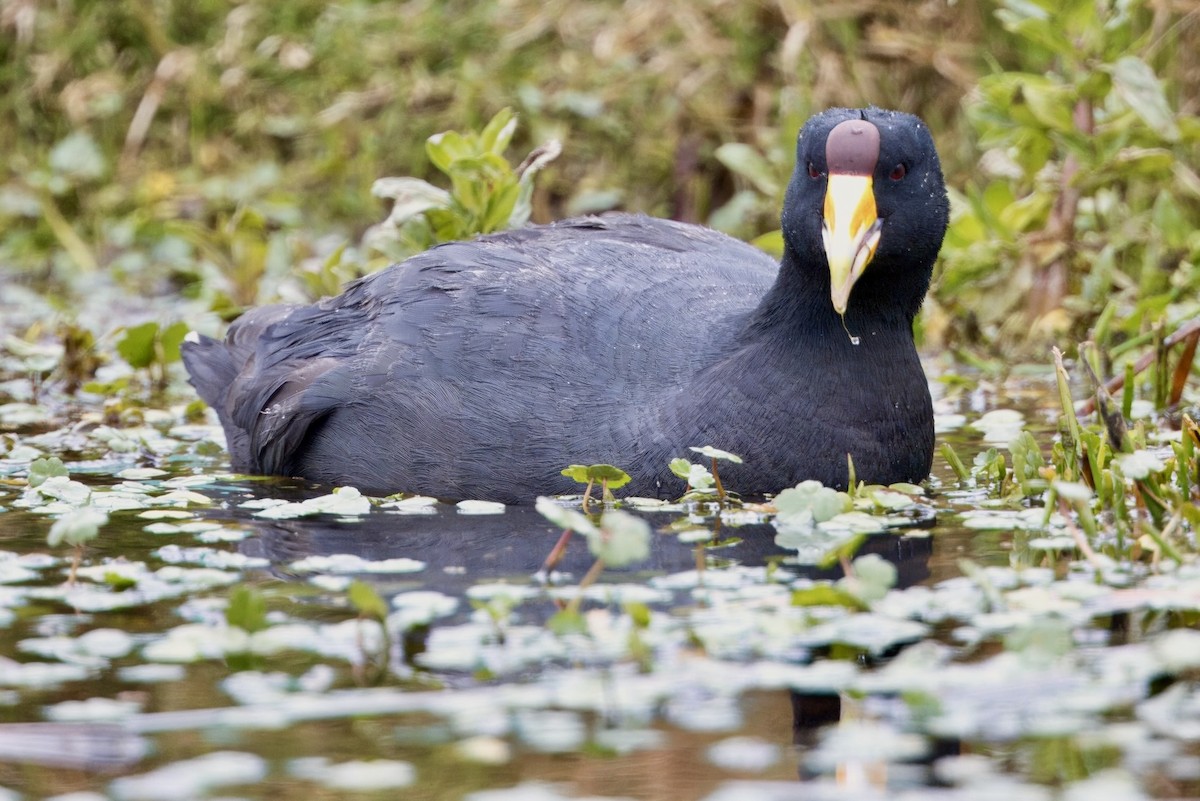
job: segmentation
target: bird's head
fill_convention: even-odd
[[[884,298],[869,297],[884,294],[911,316],[915,314],[928,287],[929,278],[948,223],[949,207],[940,164],[929,130],[916,116],[869,107],[865,109],[832,109],[809,119],[798,136],[796,168],[787,191],[782,221],[786,247],[800,265],[828,267],[820,279],[829,281],[829,295],[834,311],[844,317],[851,306],[862,303],[879,304]]]

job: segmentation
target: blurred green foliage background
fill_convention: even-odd
[[[5,156],[0,182],[0,287],[21,285],[60,298],[63,310],[101,283],[134,295],[200,300],[227,319],[251,303],[316,296],[401,254],[363,237],[390,210],[371,188],[380,177],[413,176],[446,187],[425,141],[441,130],[479,131],[505,107],[519,118],[508,152],[514,163],[549,139],[562,142],[562,154],[541,172],[528,203],[534,221],[621,208],[710,224],[769,247],[799,125],[810,113],[832,105],[878,105],[920,113],[935,133],[953,192],[954,220],[921,325],[926,344],[1017,353],[1093,335],[1111,349],[1143,341],[1157,326],[1195,315],[1200,258],[1200,0],[490,0],[244,0],[0,0],[0,138]]]

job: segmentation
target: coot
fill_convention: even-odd
[[[702,227],[630,214],[579,218],[442,245],[349,285],[341,295],[307,306],[270,306],[249,311],[231,326],[224,341],[190,336],[182,352],[192,385],[221,418],[234,468],[248,472],[296,476],[379,494],[406,491],[443,497],[529,502],[539,495],[577,490],[559,471],[571,463],[614,463],[632,474],[629,494],[674,496],[684,489],[667,464],[693,446],[710,445],[740,454],[746,463],[722,468],[723,484],[744,496],[774,491],[808,478],[845,488],[849,454],[859,479],[875,482],[920,481],[930,472],[933,448],[932,407],[911,331],[948,223],[948,201],[932,138],[919,118],[890,110],[837,108],[812,117],[798,135],[796,168],[781,212],[785,249],[781,264],[744,243]]]

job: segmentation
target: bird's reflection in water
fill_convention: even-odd
[[[241,545],[244,553],[269,559],[277,576],[292,578],[287,565],[309,556],[349,554],[373,561],[401,558],[417,559],[427,565],[420,573],[383,576],[360,576],[385,590],[418,589],[434,590],[461,597],[471,585],[489,581],[532,582],[561,532],[530,507],[508,507],[500,514],[464,514],[447,504],[439,504],[426,514],[399,514],[376,511],[360,519],[341,521],[322,517],[268,522],[235,512],[258,531]],[[722,565],[758,566],[785,561],[790,552],[775,545],[775,529],[767,523],[720,527],[712,540],[687,544],[666,530],[678,514],[644,513],[655,530],[648,560],[623,568],[607,568],[601,581],[638,582],[653,576],[697,569],[698,564],[718,569]],[[857,721],[879,714],[880,707],[833,694],[791,692],[794,743],[799,753],[799,775],[806,778],[804,752],[843,720]],[[857,554],[875,553],[896,565],[899,588],[914,585],[928,578],[932,541],[929,537],[887,534],[868,538]],[[864,761],[838,766],[837,779],[842,786],[886,787],[889,766],[864,755]],[[579,536],[569,546],[557,570],[578,580],[595,561]],[[552,602],[522,606],[525,622],[542,622],[558,610]],[[810,578],[837,578],[842,570],[788,565],[788,569]],[[958,751],[958,743],[935,743],[927,760]],[[462,605],[459,616],[470,615],[469,605]]]

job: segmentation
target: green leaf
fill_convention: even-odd
[[[162,363],[168,364],[180,361],[181,357],[181,343],[190,330],[190,326],[181,321],[179,321],[162,330],[160,339],[161,343]]]
[[[813,521],[817,523],[823,522],[851,509],[852,505],[847,494],[824,486],[816,481],[805,481],[795,487],[782,490],[775,499],[778,520],[786,523],[789,518],[811,514]]]
[[[643,603],[631,601],[624,604],[625,611],[630,615],[631,620],[636,628],[640,629],[644,629],[648,627],[651,621],[652,613],[650,607]]]
[[[869,604],[883,599],[891,588],[896,584],[898,573],[895,565],[876,554],[868,554],[853,560],[853,575],[839,580],[838,587]]]
[[[546,625],[550,631],[559,636],[571,634],[587,634],[588,630],[584,617],[576,610],[566,609],[558,612],[549,618]]]
[[[553,499],[544,496],[536,498],[535,509],[552,523],[565,530],[574,531],[586,536],[599,535],[599,531],[591,519],[574,509],[567,508]]]
[[[225,617],[228,624],[242,629],[249,633],[253,633],[268,628],[266,602],[264,596],[257,589],[245,584],[240,584],[233,591],[230,597],[226,611]]]
[[[82,545],[96,538],[100,528],[108,522],[108,515],[96,509],[88,508],[82,508],[66,514],[54,522],[47,536],[47,544],[51,547],[57,547],[63,544],[74,546]]]
[[[671,460],[669,464],[669,468],[673,474],[682,479],[688,480],[693,464],[684,458],[680,457]]]
[[[781,257],[784,250],[784,245],[782,231],[777,229],[763,234],[751,240],[751,244],[760,249],[777,258]]]
[[[443,173],[450,174],[455,163],[476,153],[477,149],[470,146],[461,134],[454,131],[449,131],[432,135],[426,142],[426,152],[431,162]]]
[[[100,147],[88,133],[81,131],[76,131],[58,142],[50,152],[48,160],[50,168],[56,173],[83,180],[95,180],[103,177],[107,171],[107,165]]]
[[[600,464],[586,465],[573,464],[561,471],[562,475],[582,484],[607,482],[608,489],[617,489],[631,482],[631,476],[619,468],[608,464]]]
[[[485,127],[480,136],[481,147],[484,151],[502,155],[509,145],[517,126],[517,118],[511,109],[506,107],[500,110],[489,122]]]
[[[30,465],[28,475],[28,483],[30,487],[37,487],[44,483],[47,479],[56,476],[69,476],[69,471],[58,456],[36,459]]]
[[[1178,141],[1180,131],[1166,97],[1162,83],[1149,65],[1141,59],[1131,54],[1118,59],[1111,69],[1114,90],[1130,109],[1141,118],[1150,129],[1169,141]]]
[[[1041,665],[1051,665],[1057,663],[1060,659],[1076,650],[1071,624],[1066,619],[1043,612],[1035,617],[1027,624],[1005,634],[1004,639],[1004,646],[1007,651],[1019,653],[1024,661]]]
[[[509,177],[500,188],[496,189],[488,198],[486,211],[481,225],[480,233],[488,233],[503,229],[507,226],[520,194],[520,186],[514,177]]]
[[[589,551],[610,566],[618,567],[646,559],[649,555],[651,527],[645,520],[630,513],[619,510],[608,510],[601,517],[599,533],[588,535]]]
[[[123,592],[136,587],[138,583],[136,579],[128,576],[122,575],[114,571],[104,573],[103,582],[115,592]]]
[[[366,617],[382,620],[386,618],[388,613],[388,605],[372,586],[360,580],[355,580],[350,585],[347,591],[348,600],[360,614]]]
[[[124,335],[116,344],[118,352],[125,361],[132,367],[136,369],[146,368],[155,361],[155,340],[159,333],[159,324],[152,321],[125,329]]]
[[[700,447],[691,446],[690,450],[710,458],[724,460],[739,464],[743,464],[743,459],[737,455],[708,445]]]
[[[772,164],[751,146],[741,143],[726,143],[717,148],[714,155],[721,163],[733,172],[751,182],[759,192],[773,198],[780,194],[780,181]]]
[[[858,611],[867,611],[868,607],[859,599],[850,593],[831,584],[822,583],[811,587],[795,590],[792,594],[792,605],[805,607],[814,606],[839,606]]]

